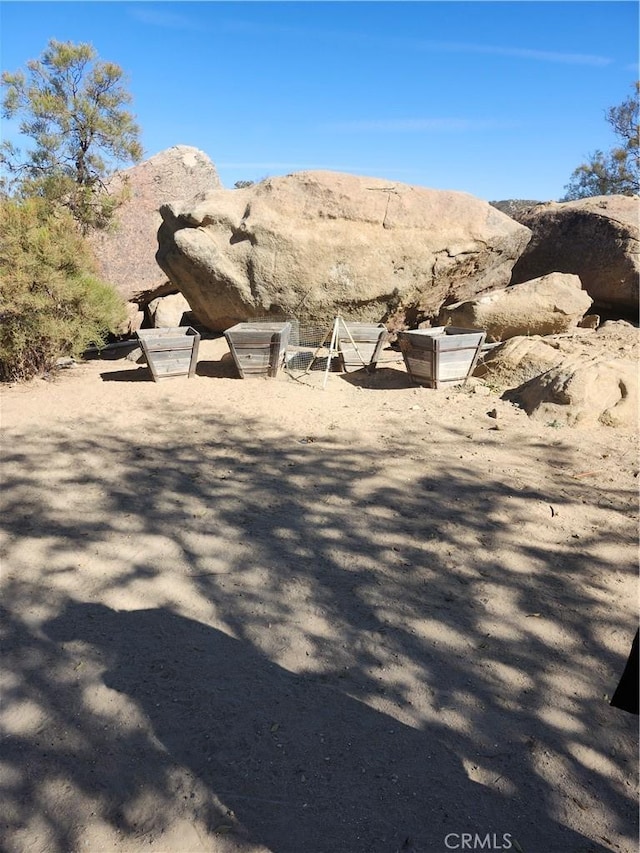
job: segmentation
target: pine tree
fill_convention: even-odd
[[[133,100],[122,84],[124,71],[115,64],[99,60],[91,44],[50,41],[41,58],[27,62],[27,71],[3,72],[3,115],[8,118],[20,117],[19,133],[31,140],[31,147],[23,152],[5,140],[0,151],[3,192],[24,198],[42,197],[67,207],[83,230],[106,225],[119,200],[106,191],[105,182],[119,163],[140,161],[143,153],[139,138],[139,129],[126,105]]]
[[[635,82],[634,93],[621,104],[608,110],[606,118],[620,141],[620,145],[605,153],[599,150],[595,151],[588,162],[580,165],[572,174],[569,184],[565,186],[566,194],[561,201],[567,201],[591,196],[616,194],[631,195],[640,193],[640,131],[639,124],[640,102],[640,82]]]

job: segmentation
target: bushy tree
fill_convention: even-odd
[[[139,138],[139,129],[126,106],[132,98],[122,85],[123,71],[117,64],[98,60],[92,45],[51,40],[41,58],[27,62],[27,72],[3,72],[3,115],[8,118],[21,117],[20,133],[31,140],[32,146],[23,152],[5,140],[0,151],[4,191],[24,198],[39,196],[66,206],[84,230],[107,224],[118,201],[106,192],[105,181],[119,164],[140,161],[143,153]]]
[[[94,273],[92,256],[70,213],[40,198],[25,199],[4,199],[0,201],[0,381],[12,381],[29,378],[52,368],[61,356],[80,356],[90,344],[103,344],[109,332],[116,332],[125,318],[125,305],[112,287],[99,281]]]
[[[631,195],[640,193],[640,129],[639,124],[640,102],[640,82],[636,82],[633,94],[618,106],[610,108],[605,116],[620,141],[620,145],[605,153],[599,150],[595,151],[588,162],[581,165],[573,172],[569,184],[565,186],[566,194],[561,200],[565,201],[592,196],[614,194]]]

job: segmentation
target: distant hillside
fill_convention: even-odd
[[[513,199],[507,199],[509,200],[492,201],[488,202],[497,209],[515,219],[517,219],[517,215],[543,202],[533,200]]]

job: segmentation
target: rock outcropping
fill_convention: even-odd
[[[640,197],[600,196],[561,203],[549,203],[511,214],[521,223],[530,228],[533,233],[531,241],[514,267],[511,283],[516,284],[556,271],[578,274],[583,287],[592,298],[596,306],[616,312],[637,316],[639,305],[640,245]]]
[[[573,358],[565,361],[518,387],[505,393],[504,398],[521,406],[530,417],[547,422],[566,424],[572,426],[589,426],[599,424],[616,427],[633,427],[637,422],[638,390],[637,366],[634,362],[617,359],[607,360],[599,357],[586,361],[582,358]]]
[[[475,369],[474,376],[479,377],[495,386],[506,388],[513,388],[539,376],[565,359],[564,353],[539,336],[519,336],[511,338],[493,349],[484,356]]]
[[[147,306],[147,312],[151,325],[155,328],[166,328],[177,327],[184,324],[184,315],[190,313],[191,309],[189,304],[181,293],[175,293],[163,297],[159,297],[151,301]]]
[[[118,173],[109,182],[108,189],[115,194],[124,190],[126,200],[116,211],[113,229],[91,233],[89,239],[98,263],[99,274],[103,280],[115,287],[126,301],[144,305],[153,298],[176,290],[156,262],[157,232],[162,221],[159,211],[162,204],[179,199],[190,198],[200,192],[219,187],[220,183],[215,166],[203,152],[190,146],[178,145],[157,154],[138,165]]]
[[[339,313],[357,320],[403,325],[436,315],[442,305],[508,284],[513,266],[531,237],[529,230],[483,201],[464,193],[437,191],[377,179],[330,172],[303,172],[264,181],[247,189],[213,190],[197,201],[162,206],[163,224],[159,231],[157,261],[175,287],[185,295],[199,322],[217,332],[246,319],[287,314],[306,319],[325,321]]]
[[[479,296],[474,299],[444,307],[440,312],[439,323],[443,324],[487,330],[487,341],[501,341],[521,335],[549,335],[565,332],[576,327],[592,304],[592,299],[581,287],[580,279],[575,275],[554,272],[534,280]]]

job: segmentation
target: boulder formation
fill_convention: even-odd
[[[637,316],[639,305],[640,243],[640,198],[623,196],[599,196],[561,203],[547,203],[512,213],[513,217],[533,231],[532,239],[514,267],[511,283],[516,284],[556,271],[577,274],[584,288],[591,297],[597,307],[606,309],[615,314]]]
[[[566,358],[562,352],[540,336],[517,336],[503,342],[484,355],[474,371],[474,376],[482,379],[487,383],[502,388],[514,388],[548,371]]]
[[[147,304],[147,312],[152,328],[168,328],[177,327],[185,324],[184,315],[191,312],[190,305],[181,293],[176,293],[165,296],[157,297]]]
[[[178,145],[159,153],[138,165],[118,173],[110,179],[108,186],[109,192],[118,193],[124,191],[126,201],[116,210],[113,229],[91,233],[89,240],[97,261],[100,278],[115,287],[127,302],[143,305],[156,296],[177,291],[168,281],[166,275],[156,262],[157,232],[162,220],[159,211],[161,205],[177,199],[190,198],[200,192],[219,187],[220,183],[215,167],[206,154],[190,146]]]
[[[638,407],[638,387],[637,366],[635,362],[618,359],[595,358],[587,360],[581,357],[573,357],[566,360],[544,373],[505,393],[504,398],[519,405],[534,419],[573,426],[587,426],[600,425],[630,428],[636,426]]]
[[[531,237],[529,230],[485,202],[465,193],[440,191],[340,173],[316,171],[269,179],[248,188],[230,190],[218,189],[188,203],[172,203],[161,207],[163,223],[158,233],[157,261],[173,285],[184,294],[200,324],[219,332],[236,323],[258,317],[289,315],[323,322],[340,313],[351,319],[372,322],[387,321],[392,329],[436,315],[441,306],[509,283],[513,266]]]
[[[592,299],[581,287],[580,279],[575,275],[554,272],[536,279],[478,296],[471,300],[446,306],[440,311],[439,324],[487,330],[487,341],[503,341],[519,335],[548,335],[562,333],[576,327],[592,304]]]

